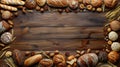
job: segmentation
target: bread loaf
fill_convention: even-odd
[[[64,7],[68,6],[68,0],[47,0],[47,4],[50,6],[55,7]]]

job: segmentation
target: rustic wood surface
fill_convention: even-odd
[[[93,13],[89,12],[79,13],[64,13],[60,14],[56,12],[52,13],[51,11],[51,13],[45,12],[47,13],[42,13],[34,11],[35,12],[31,13],[23,14],[19,13],[19,16],[14,19],[15,28],[14,26],[16,39],[11,45],[11,47],[14,48],[19,49],[24,51],[28,50],[30,51],[43,50],[47,50],[54,51],[52,50],[70,51],[81,50],[90,48],[91,49],[95,50],[99,50],[103,49],[106,43],[104,39],[103,30],[103,28],[104,24],[105,26],[106,20],[103,13]]]

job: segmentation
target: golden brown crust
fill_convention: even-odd
[[[91,5],[95,7],[97,7],[101,6],[103,2],[101,1],[103,0],[91,0]]]
[[[110,21],[110,26],[112,30],[116,31],[120,30],[120,22],[116,20],[115,20],[111,22]]]
[[[35,55],[26,59],[24,62],[24,66],[30,66],[38,62],[42,59],[42,55],[40,54],[36,55]]]
[[[56,54],[53,58],[54,63],[57,64],[65,61],[65,57],[63,55],[59,54],[57,56]]]
[[[54,56],[53,59],[54,64],[58,67],[66,67],[66,61],[64,55],[58,54]]]
[[[13,52],[13,56],[12,56],[14,60],[19,66],[23,65],[24,61],[24,57],[25,59],[24,55],[25,56],[20,50],[14,49],[16,50],[13,50],[12,54]]]
[[[12,19],[13,14],[9,11],[3,11],[2,14],[2,18],[6,20],[10,19],[11,17]]]
[[[46,4],[46,0],[36,0],[37,5],[42,6],[44,6]]]
[[[0,8],[5,9],[11,11],[17,11],[19,10],[15,7],[7,5],[1,4],[0,3]]]
[[[11,5],[24,5],[26,3],[24,1],[18,0],[1,0],[1,3]]]
[[[10,25],[5,21],[0,21],[3,22],[3,26],[4,26],[6,30],[10,29]]]
[[[110,7],[110,8],[115,6],[118,2],[118,0],[104,0],[104,2],[105,6]]]
[[[77,8],[79,3],[78,0],[68,0],[69,6],[70,8],[75,9]]]
[[[69,61],[70,61],[76,57],[72,55],[67,58],[68,60]]]
[[[53,61],[50,59],[42,59],[40,62],[40,63],[42,66],[46,66],[51,67],[53,65]]]
[[[88,66],[93,67],[97,64],[98,60],[98,56],[94,53],[87,53],[89,54],[85,54],[79,57],[77,61],[78,65],[81,66],[86,66],[84,67]]]
[[[108,55],[108,60],[113,63],[116,63],[118,60],[120,56],[119,55],[116,51],[111,51]]]
[[[47,4],[50,6],[55,7],[64,7],[68,6],[68,1],[66,0],[47,0]]]
[[[25,5],[27,8],[32,9],[36,8],[36,4],[37,5],[35,0],[26,0]]]
[[[90,4],[91,0],[83,0],[83,2],[85,5]]]

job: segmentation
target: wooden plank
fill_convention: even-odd
[[[102,30],[105,20],[105,19],[102,13],[76,13],[61,13],[63,14],[55,13],[43,13],[43,14],[36,12],[33,13],[21,14],[15,19],[14,18],[15,26],[15,34],[16,38],[15,42],[12,43],[12,48],[16,48],[22,50],[42,50],[40,49],[47,50],[56,50],[56,49],[64,51],[63,50],[67,50],[69,51],[79,49],[79,50],[86,49],[90,48],[96,50],[100,49],[100,50],[104,48],[105,43],[103,34],[103,28]]]
[[[26,27],[22,28],[18,27],[19,28],[15,28],[16,34],[18,32],[23,32],[25,28],[28,28],[28,32],[25,34],[29,33],[36,34],[42,33],[40,34],[53,33],[103,33],[103,28],[101,27]],[[20,33],[18,33],[18,34],[19,34]]]
[[[85,34],[39,34],[35,35],[31,34],[23,35],[23,37],[21,38],[26,39],[34,39],[32,40],[36,39],[34,40],[43,39],[70,39],[68,38],[73,39],[77,39],[75,38],[80,39],[86,39],[90,38],[91,39],[96,39],[94,38],[99,39],[103,39],[104,38],[103,34],[97,34],[99,33],[95,34],[91,34],[93,35]]]
[[[90,26],[94,26],[98,27],[99,26],[103,26],[105,21],[105,18],[103,14],[101,13],[93,13],[89,12],[83,13],[76,13],[78,14],[74,13],[61,13],[63,14],[55,13],[44,13],[42,14],[38,12],[33,12],[35,13],[29,13],[25,14],[25,15],[20,13],[20,15],[14,19],[16,25],[22,27],[28,26],[31,27],[35,27],[40,26],[38,27],[42,26],[40,27],[47,26],[83,26],[85,27]]]
[[[92,39],[103,39],[104,41],[104,37],[105,37],[103,33],[92,33],[89,38]]]
[[[11,44],[12,48],[16,48],[22,50],[32,50],[30,51],[35,50],[65,50],[63,51],[69,50],[67,51],[71,50],[69,51],[74,50],[78,50],[76,49],[81,50],[90,48],[94,50],[98,50],[99,48],[99,50],[103,49],[105,44],[106,44],[104,40],[93,40],[83,39],[85,40],[81,39],[83,40],[77,39],[53,39],[39,40],[23,40],[25,39],[21,40],[17,41],[17,39],[12,45]]]
[[[53,33],[92,33],[90,32],[97,33],[102,33],[103,32],[101,27],[33,27],[35,28],[30,28],[29,34],[30,33],[35,34],[39,34],[42,33],[40,34]],[[98,29],[100,30],[95,30]],[[36,32],[35,33],[35,31],[36,31]]]
[[[32,40],[37,39],[45,39],[50,38],[48,39],[53,38],[81,38],[79,39],[88,38],[96,39],[94,38],[98,39],[96,38],[101,39],[103,39],[104,38],[103,33],[103,31],[101,27],[30,27],[27,32],[24,33],[24,29],[26,28],[17,28],[15,29],[16,33],[16,36],[19,38],[21,38],[21,35],[23,39],[34,39]]]

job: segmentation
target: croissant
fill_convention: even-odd
[[[68,0],[47,0],[47,4],[50,6],[55,7],[64,7],[68,6]]]
[[[2,4],[0,4],[0,8],[12,11],[16,11],[19,10],[15,7],[10,6]]]
[[[40,6],[44,6],[46,2],[46,0],[36,0],[36,3]]]
[[[26,3],[24,1],[18,0],[1,0],[1,3],[5,4],[16,5],[24,5]]]
[[[98,56],[94,53],[87,53],[89,54],[85,54],[79,57],[77,61],[77,62],[79,66],[80,67],[95,67],[96,63],[97,65],[98,60]]]

